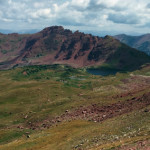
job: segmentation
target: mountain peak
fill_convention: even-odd
[[[52,27],[47,27],[42,30],[43,31],[48,31],[55,32],[60,31],[64,31],[64,28],[61,26],[50,26]]]
[[[1,62],[0,68],[3,69],[10,68],[17,65],[21,66],[28,65],[58,64],[67,64],[74,67],[82,67],[96,65],[100,65],[104,63],[109,63],[113,67],[120,69],[130,66],[130,69],[134,69],[145,63],[150,62],[150,58],[142,53],[123,44],[116,40],[111,36],[107,36],[102,38],[88,34],[85,34],[79,31],[73,32],[69,30],[65,29],[61,26],[51,26],[53,27],[48,27],[44,29],[40,32],[36,33],[33,35],[22,35],[22,36],[18,34],[17,36],[7,35],[3,38],[7,39],[7,45],[5,42],[6,40],[2,40],[0,50],[0,64]],[[128,61],[129,59],[133,61]],[[14,41],[12,44],[12,40]]]

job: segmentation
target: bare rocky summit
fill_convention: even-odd
[[[35,34],[24,35],[20,35],[15,33],[6,35],[4,34],[0,34],[0,69],[7,69],[18,66],[34,65],[53,64],[66,64],[75,67],[82,67],[96,65],[100,65],[104,63],[108,64],[112,67],[119,69],[128,69],[130,65],[130,70],[135,69],[144,64],[150,62],[150,57],[145,54],[134,49],[124,44],[110,36],[106,36],[103,38],[97,36],[93,36],[90,34],[85,34],[78,31],[74,32],[67,29],[65,29],[61,26],[53,26],[44,29],[41,31]]]

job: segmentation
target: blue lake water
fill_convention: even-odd
[[[113,70],[108,70],[94,69],[87,69],[87,72],[94,75],[98,75],[105,76],[114,75],[119,71]]]

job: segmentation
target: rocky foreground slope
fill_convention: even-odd
[[[150,57],[149,57],[143,53],[136,50],[126,45],[121,43],[117,40],[112,37],[108,36],[102,38],[88,34],[85,34],[77,31],[73,32],[64,28],[60,26],[52,26],[45,29],[35,34],[30,35],[8,34],[9,35],[0,34],[0,69],[6,69],[11,68],[17,66],[34,65],[47,64],[68,64],[74,67],[82,67],[96,65],[100,65],[105,63],[112,67],[119,69],[130,70],[136,69],[140,66],[146,63],[150,62]]]
[[[114,76],[96,76],[88,74],[85,70],[62,65],[44,65],[42,66],[28,66],[4,71],[0,71],[0,150],[81,150],[129,150],[134,149],[145,150],[149,150],[150,144],[150,70],[150,64],[137,71],[130,73],[118,73]]]

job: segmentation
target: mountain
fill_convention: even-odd
[[[150,34],[147,34],[139,36],[131,36],[123,34],[118,35],[114,36],[115,38],[128,45],[141,51],[146,53],[146,54],[150,55]]]
[[[32,34],[19,34],[15,33],[11,34],[0,34],[0,69],[7,69],[18,66],[34,65],[49,64],[66,64],[75,67],[82,67],[89,66],[106,64],[110,67],[122,70],[133,70],[138,68],[142,65],[150,62],[150,57],[142,52],[140,52],[133,48],[131,48],[110,36],[105,36],[104,38],[93,36],[90,34],[85,34],[78,31],[73,32],[60,26],[53,26],[44,29],[38,33]]]
[[[0,28],[0,33],[4,34],[8,34],[16,32],[20,34],[32,34],[37,32],[41,30],[35,29],[31,29],[17,30],[18,31],[13,30],[1,29]]]
[[[124,44],[110,36],[102,38],[78,32],[73,32],[57,26],[46,28],[40,32],[33,34],[0,34],[0,68],[9,70],[0,70],[0,150],[92,150],[127,150],[127,149],[149,150],[150,144],[150,64],[142,65],[150,61],[150,57],[144,53],[139,51]],[[115,68],[122,70],[130,70],[131,72],[125,71],[107,76],[100,76],[91,74],[85,70],[104,71],[119,71],[114,69]],[[104,68],[109,70],[98,70],[99,67]],[[87,68],[79,68],[85,66],[95,66]],[[50,64],[58,64],[56,65],[48,65]]]
[[[0,33],[6,34],[10,33],[14,33],[10,30],[4,29],[0,29]]]

